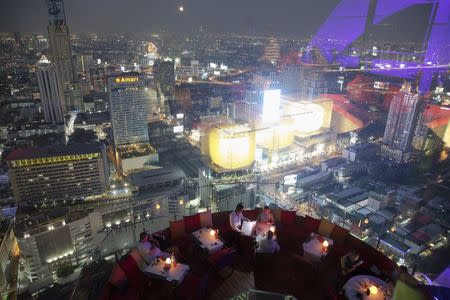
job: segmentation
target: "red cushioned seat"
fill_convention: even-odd
[[[210,263],[212,268],[218,272],[219,276],[224,277],[218,271],[226,267],[230,267],[231,268],[231,272],[226,276],[225,277],[231,276],[231,275],[234,271],[234,267],[233,267],[235,259],[237,254],[237,250],[233,248],[222,248],[222,249],[218,251],[213,254],[208,258],[208,262]]]
[[[280,213],[281,224],[284,226],[289,226],[294,224],[296,219],[296,212],[294,211],[288,211],[282,210]]]
[[[226,241],[230,241],[232,237],[232,230],[229,224],[229,216],[230,212],[218,212],[220,213],[216,213],[212,214],[212,217],[213,227],[219,230],[219,233],[220,237]]]
[[[311,217],[306,215],[304,218],[303,227],[304,227],[306,231],[313,232],[317,232],[320,225],[321,220],[317,219]]]
[[[172,245],[177,247],[180,252],[183,253],[187,253],[187,251],[189,251],[192,245],[192,238],[189,236],[184,236],[186,237],[179,238],[175,240],[171,240]]]
[[[260,214],[261,212],[261,210],[255,209],[253,210],[244,210],[243,212],[243,216],[251,220],[256,220]]]
[[[138,265],[134,259],[131,255],[127,255],[124,260],[119,263],[120,266],[125,273],[128,280],[128,286],[137,290],[140,295],[142,295],[148,285],[148,281],[144,273],[140,269]]]
[[[304,230],[301,225],[295,224],[294,225],[281,227],[278,231],[277,227],[277,239],[280,245],[281,251],[287,251],[291,252],[300,253],[302,244],[309,236],[310,232]]]
[[[200,216],[201,215],[197,213],[197,214],[189,216],[185,216],[184,218],[185,232],[187,233],[191,233],[201,228]]]
[[[116,287],[112,284],[108,282],[103,289],[101,295],[100,300],[131,300],[140,299],[138,291],[134,288],[128,287],[125,292],[122,292]]]
[[[212,265],[217,266],[221,265],[221,263],[223,263],[224,258],[230,255],[232,255],[236,254],[236,249],[227,247],[225,247],[209,256],[208,260]]]

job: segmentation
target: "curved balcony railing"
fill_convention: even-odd
[[[273,210],[277,225],[277,238],[283,253],[301,254],[301,244],[308,239],[312,232],[328,235],[334,242],[329,253],[332,268],[336,271],[339,267],[337,262],[340,257],[353,250],[358,251],[367,266],[374,266],[387,277],[398,267],[394,262],[370,245],[349,233],[349,230],[335,224],[306,216],[302,217],[291,211]],[[230,240],[232,232],[228,222],[229,212],[219,212],[215,213],[205,212],[191,216],[186,216],[182,219],[170,222],[169,227],[163,229],[164,233],[173,244],[185,249],[186,244],[192,243],[190,233],[197,228],[211,226],[218,229],[221,236],[225,241]],[[92,287],[92,281],[85,280],[93,275],[89,273],[89,265],[99,261],[104,258],[105,254],[112,254],[102,251],[103,246],[114,237],[113,233],[115,229],[110,229],[106,236],[92,252],[85,264],[73,291],[71,299],[78,299],[78,295],[89,293],[97,293],[106,288],[109,275],[112,271],[112,264],[107,268],[102,280],[97,280],[97,284],[101,282],[96,288]],[[303,292],[307,292],[308,286],[303,286],[304,291],[295,286],[287,286],[282,282],[289,280],[281,275],[278,282],[279,286],[274,285],[274,280],[264,281],[261,271],[261,261],[255,260],[254,243],[247,239],[240,245],[246,248],[241,253],[250,264],[254,272],[255,282],[255,288],[276,292],[292,293],[301,298]],[[244,210],[244,215],[249,218],[255,220],[261,211],[257,210]],[[211,224],[203,224],[204,214],[210,214]],[[124,251],[114,252],[116,261],[119,261]],[[135,229],[129,233],[138,235],[140,231]],[[158,229],[147,228],[151,232]],[[183,232],[175,232],[183,227]],[[307,280],[308,276],[299,276]],[[172,236],[176,234],[176,239]],[[129,245],[128,249],[134,245]]]

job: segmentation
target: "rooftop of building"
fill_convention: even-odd
[[[352,151],[362,151],[370,149],[375,149],[379,146],[373,143],[368,142],[364,142],[362,143],[356,144],[352,146],[347,148],[347,150]]]
[[[135,299],[161,298],[176,299],[184,297],[195,299],[254,299],[245,297],[247,291],[254,289],[268,292],[262,299],[278,299],[273,293],[286,295],[292,295],[299,299],[345,299],[338,293],[348,278],[340,278],[340,258],[354,249],[359,252],[364,263],[364,274],[374,276],[383,281],[390,281],[392,275],[398,270],[398,266],[386,256],[370,245],[350,234],[343,228],[333,224],[333,230],[330,237],[335,241],[326,256],[316,262],[306,255],[302,255],[301,244],[310,238],[312,232],[318,233],[321,221],[308,217],[296,216],[293,224],[288,225],[283,219],[279,219],[283,226],[277,227],[277,240],[280,246],[280,252],[273,254],[255,253],[253,237],[243,235],[239,237],[240,247],[236,249],[226,247],[216,253],[210,254],[198,247],[196,243],[189,238],[181,249],[184,258],[181,263],[189,266],[190,271],[181,283],[166,289],[164,277],[144,277],[149,274],[142,274],[143,278],[152,282],[151,289],[127,278],[131,276],[127,273],[121,277],[132,287],[141,288],[142,296]],[[87,280],[92,277],[91,272],[83,272],[75,292],[89,293],[92,299],[100,295],[107,295],[111,298],[117,295],[118,291],[108,280],[108,273],[97,281]],[[220,237],[227,242],[231,237],[227,228],[229,212],[212,213],[212,221],[214,228],[219,228]],[[394,237],[386,237],[382,242],[406,252],[408,248],[398,243]],[[130,253],[119,259],[116,268],[128,266],[135,256]],[[244,210],[243,215],[251,219],[257,218],[260,210]],[[428,296],[423,285],[418,282],[412,286],[417,293]],[[192,221],[192,216],[178,220],[183,224]],[[167,228],[163,231],[170,240],[171,229]],[[190,237],[192,230],[184,229],[183,233]],[[340,231],[345,231],[345,235],[336,235]],[[103,286],[103,290],[99,292],[99,286]],[[114,272],[108,267],[109,273]],[[198,297],[201,291],[203,297]],[[408,299],[403,297],[397,299]]]
[[[336,201],[341,201],[348,198],[354,197],[361,194],[365,193],[365,191],[358,187],[351,187],[349,188],[337,193],[332,193],[328,195],[327,196],[331,199],[335,200]]]
[[[42,147],[37,147],[19,148],[14,150],[8,155],[7,160],[10,161],[29,159],[42,158],[61,156],[72,155],[76,155],[97,153],[101,152],[101,144],[77,144],[59,145],[54,145]]]
[[[156,149],[150,144],[129,144],[131,145],[122,146],[118,148],[118,152],[121,159],[126,159],[148,155],[155,154],[157,153]]]
[[[341,205],[345,207],[349,207],[353,205],[355,205],[369,198],[369,194],[367,193],[361,193],[363,194],[359,194],[353,197],[346,198],[338,200],[337,202]]]
[[[186,177],[183,171],[179,168],[175,166],[171,165],[164,165],[166,166],[161,166],[157,168],[148,169],[132,173],[130,176],[130,179],[133,184],[138,187],[141,186],[150,185],[167,182],[169,181],[178,180]]]
[[[75,124],[97,124],[106,123],[110,121],[110,117],[108,112],[97,112],[93,113],[81,113],[77,115],[75,122]]]
[[[320,163],[326,165],[328,166],[326,167],[335,167],[346,162],[346,159],[342,157],[335,157],[326,160]]]
[[[405,254],[411,249],[411,247],[400,241],[393,235],[391,234],[385,234],[381,237],[380,241],[384,244],[390,247],[395,249],[398,252]]]
[[[64,218],[65,222],[68,223],[78,220],[85,217],[89,214],[89,210],[75,210],[71,211],[68,207],[57,207],[44,212],[41,211],[35,214],[30,216],[28,215],[18,219],[15,225],[15,229],[20,232],[27,231],[33,229],[40,228],[40,227],[58,220]]]

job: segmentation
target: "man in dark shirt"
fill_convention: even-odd
[[[344,276],[345,276],[351,273],[363,263],[364,262],[360,259],[360,255],[356,251],[352,251],[341,258],[341,271]]]

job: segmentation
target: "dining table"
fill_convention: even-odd
[[[392,295],[392,289],[390,285],[381,279],[374,276],[368,275],[358,275],[350,278],[346,283],[343,288],[343,289],[348,300],[387,300],[391,299]]]
[[[208,228],[204,227],[192,233],[197,242],[199,246],[210,254],[212,254],[223,248],[224,244],[224,243],[220,237],[217,233],[213,228]],[[211,230],[212,230],[214,234],[212,236],[211,234]]]
[[[177,285],[181,284],[184,279],[190,268],[189,265],[178,263],[171,263],[171,267],[168,269],[166,269],[166,263],[164,259],[158,258],[144,268],[144,272],[148,274],[153,278],[165,280],[171,283],[175,283]]]
[[[322,259],[328,254],[329,248],[333,245],[334,241],[330,238],[326,237],[316,233],[312,233],[309,240],[303,243],[303,249],[304,253],[303,256],[308,260],[312,262],[320,261]],[[325,241],[329,244],[326,248],[324,245]]]

